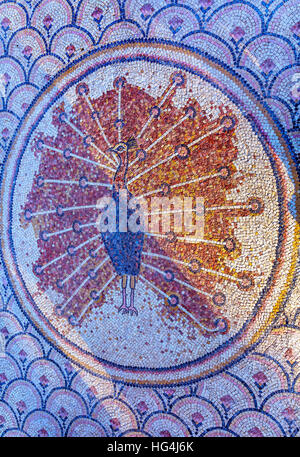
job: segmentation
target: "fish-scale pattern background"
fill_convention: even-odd
[[[97,378],[73,365],[42,338],[19,309],[1,266],[1,286],[0,322],[0,435],[5,436],[287,436],[300,436],[300,315],[298,306],[300,287],[295,282],[280,319],[259,347],[228,370],[211,378],[189,386],[164,389],[130,387]],[[33,99],[58,72],[75,59],[96,47],[130,39],[162,39],[186,45],[216,59],[237,72],[257,93],[276,115],[297,151],[299,147],[300,64],[299,59],[300,29],[299,0],[234,1],[212,0],[129,0],[125,1],[107,0],[21,0],[0,2],[0,165],[3,162],[11,137]]]

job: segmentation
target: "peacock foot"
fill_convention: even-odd
[[[131,315],[132,317],[135,313],[135,315],[138,315],[138,310],[132,305],[127,308],[127,313],[128,311]]]
[[[124,304],[123,304],[119,307],[118,311],[119,313],[126,314],[129,312],[129,308]]]

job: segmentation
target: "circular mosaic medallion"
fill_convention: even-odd
[[[57,347],[78,363],[94,373],[126,382],[154,385],[182,383],[210,375],[229,365],[257,342],[276,317],[293,272],[295,244],[295,225],[287,203],[292,198],[292,188],[283,163],[288,157],[287,147],[271,118],[252,93],[228,72],[205,58],[181,48],[158,44],[133,43],[100,50],[74,64],[51,83],[32,106],[14,139],[5,167],[2,192],[3,255],[17,296],[22,307],[42,333]]]

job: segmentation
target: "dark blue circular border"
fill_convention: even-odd
[[[278,189],[278,202],[280,210],[279,221],[279,231],[278,244],[276,250],[276,259],[273,266],[271,274],[250,317],[236,335],[232,337],[216,349],[195,360],[172,367],[162,368],[136,367],[119,365],[100,358],[88,352],[78,348],[82,352],[91,355],[100,362],[108,366],[112,366],[122,370],[153,372],[162,372],[160,371],[172,372],[180,370],[188,366],[201,362],[223,349],[227,347],[244,331],[245,327],[256,314],[260,306],[260,301],[269,288],[273,278],[274,271],[277,267],[283,230],[282,225],[283,214],[282,205],[282,199],[280,193],[281,185],[275,172],[276,170],[275,163],[273,158],[266,147],[265,142],[253,120],[245,111],[240,102],[233,95],[222,89],[213,81],[199,72],[185,67],[185,65],[176,64],[165,59],[141,56],[139,57],[127,58],[119,57],[110,62],[88,69],[82,76],[71,83],[55,98],[47,108],[48,109],[71,87],[90,74],[101,68],[124,62],[143,61],[148,61],[167,66],[182,69],[203,79],[226,95],[240,110],[250,123],[256,134],[258,135],[272,166]],[[47,87],[51,86],[56,79],[75,65],[88,57],[105,49],[114,48],[127,44],[163,44],[172,46],[184,50],[188,50],[206,58],[206,59],[218,64],[222,70],[222,68],[226,70],[237,79],[241,80],[246,87],[264,106],[279,130],[285,140],[292,157],[295,161],[294,150],[286,135],[283,128],[274,115],[254,89],[229,67],[204,53],[189,46],[181,45],[165,40],[156,39],[148,40],[141,39],[139,40],[129,40],[113,43],[90,51],[75,61],[71,63],[63,69],[43,87],[43,92],[37,95],[25,113],[10,143],[3,165],[7,162],[10,150],[23,122],[31,108],[32,108],[43,94]],[[183,385],[193,383],[200,379],[211,377],[227,368],[242,358],[260,342],[261,337],[254,345],[246,349],[242,355],[230,363],[208,375],[196,377],[192,380],[175,383],[171,385]],[[31,319],[21,305],[12,286],[6,266],[3,257],[2,248],[1,250],[1,256],[9,282],[12,288],[15,297],[19,305],[26,316],[31,322]],[[18,159],[16,173],[18,172],[22,156],[32,134],[32,130],[24,146],[22,154]],[[60,354],[66,355],[62,350],[48,341],[47,337],[37,328],[38,332],[49,342],[54,349],[59,350]],[[139,383],[129,383],[125,381],[116,380],[114,381],[129,385],[139,385]],[[15,260],[15,251],[10,239],[10,246]],[[15,187],[16,179],[14,179],[11,195],[13,195]],[[149,386],[161,386],[162,382],[156,384],[151,382]],[[5,166],[3,166],[0,180],[2,182]],[[88,370],[77,362],[77,364],[87,371],[95,374],[92,370]],[[57,331],[44,316],[45,321],[53,328],[55,332]],[[11,201],[9,207],[11,222],[12,208]],[[33,303],[35,303],[25,285],[24,286]],[[41,119],[35,123],[33,129],[35,129]],[[11,239],[11,224],[10,222],[9,234]],[[77,347],[75,343],[67,341],[72,345]],[[19,275],[22,277],[18,269],[16,264]],[[143,387],[147,386],[147,384],[142,384]]]

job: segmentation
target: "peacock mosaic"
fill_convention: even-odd
[[[15,161],[12,157],[13,182],[5,187],[11,194],[7,232],[15,266],[34,307],[63,340],[55,339],[64,349],[80,351],[83,363],[87,366],[89,359],[93,370],[132,382],[172,383],[211,373],[221,367],[219,351],[226,352],[225,365],[251,345],[276,314],[281,287],[287,279],[282,270],[279,281],[275,280],[276,268],[280,268],[280,251],[288,248],[287,267],[291,266],[293,255],[293,231],[290,238],[284,228],[282,238],[279,224],[285,202],[279,203],[279,197],[284,180],[288,180],[272,162],[275,146],[262,138],[236,104],[218,88],[213,86],[201,68],[203,64],[198,58],[199,73],[174,68],[172,62],[161,63],[151,62],[151,54],[158,46],[143,48],[138,45],[128,47],[131,62],[114,62],[112,54],[120,49],[109,50],[109,65],[104,66],[108,53],[95,55],[52,85],[51,106],[47,95],[45,109],[40,99],[28,116],[29,130],[24,123],[24,134],[16,138]],[[113,231],[105,230],[99,233],[99,200],[112,197],[118,216],[121,206],[120,194],[123,190],[129,200],[134,196],[137,203],[143,198],[148,224],[138,231],[122,230],[120,216]],[[173,204],[156,210],[150,199],[157,196],[173,199],[201,198],[203,202],[203,230],[194,232],[184,225],[175,232],[172,219],[166,232],[158,216],[177,214]],[[190,225],[199,214],[192,205],[189,211]],[[269,236],[267,245],[261,248],[266,232]],[[135,370],[135,377],[128,375],[128,366]],[[184,376],[181,371],[183,365],[188,366]],[[22,153],[18,155],[18,144],[22,144]],[[103,368],[115,364],[115,368]]]
[[[79,2],[75,17],[79,27],[59,26],[51,13],[51,0],[42,0],[32,11],[32,24],[21,45],[21,38],[11,34],[12,14],[1,22],[5,52],[3,111],[8,116],[2,133],[6,154],[2,169],[1,244],[3,267],[7,274],[1,295],[3,303],[0,322],[4,353],[0,358],[0,433],[17,436],[278,436],[299,434],[298,317],[297,253],[299,238],[296,200],[298,181],[295,159],[298,101],[293,73],[289,80],[293,110],[287,115],[281,98],[272,94],[281,77],[271,57],[256,55],[251,38],[246,48],[248,30],[242,19],[257,13],[253,2],[231,2],[228,14],[223,1],[112,2],[108,8],[92,1]],[[20,122],[13,135],[8,136],[13,108],[10,90],[13,66],[17,78],[16,93]],[[1,4],[19,9],[19,21],[30,6],[6,1]],[[229,34],[229,45],[217,37],[213,23],[222,23],[220,38]],[[242,13],[240,26],[230,24],[236,7]],[[74,6],[59,2],[61,11],[72,13]],[[266,47],[269,41],[259,34],[257,17],[255,33]],[[46,37],[29,41],[42,28]],[[23,72],[28,81],[23,95],[22,90]],[[141,32],[139,21],[147,25],[146,32]],[[90,47],[91,33],[98,44]],[[263,83],[254,74],[259,69]],[[263,14],[268,17],[272,2]],[[24,63],[16,64],[19,53]],[[73,39],[64,42],[69,32]]]

